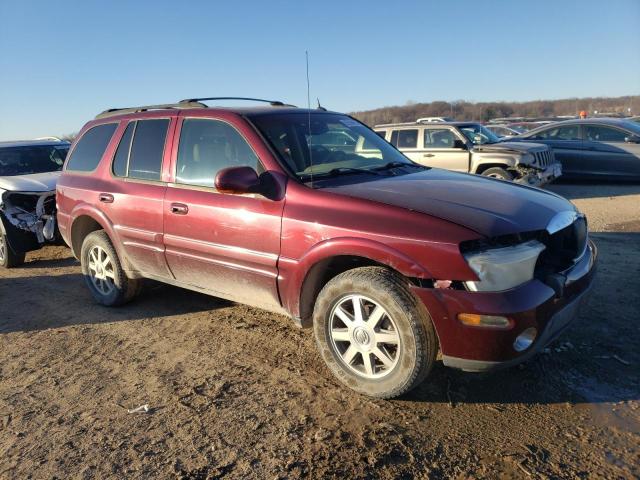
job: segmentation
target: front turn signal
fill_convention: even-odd
[[[483,315],[466,313],[462,313],[457,316],[459,321],[465,325],[470,326],[491,328],[502,329],[506,329],[510,328],[511,324],[510,320],[506,317],[501,316]]]

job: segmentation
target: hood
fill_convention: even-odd
[[[366,182],[327,187],[323,190],[352,197],[370,200],[434,216],[471,229],[487,237],[545,229],[553,217],[561,211],[576,211],[571,203],[558,195],[542,190],[495,179],[437,169],[432,169],[407,175],[378,178]]]
[[[55,190],[57,182],[62,172],[57,171],[55,172],[49,172],[25,175],[7,176],[0,176],[0,189],[8,191],[35,192],[45,192]]]
[[[502,141],[498,143],[479,145],[473,146],[473,151],[482,152],[506,153],[507,152],[524,153],[536,151],[547,150],[547,146],[543,144],[527,142],[520,142]]]

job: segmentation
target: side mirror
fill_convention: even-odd
[[[453,148],[462,149],[467,149],[467,146],[465,142],[459,139],[455,139],[453,143]]]
[[[217,190],[223,193],[233,194],[258,193],[260,182],[257,172],[253,168],[246,166],[230,167],[220,170],[215,177],[215,186]]]
[[[640,136],[636,135],[632,135],[625,137],[624,141],[626,142],[624,143],[633,143],[637,144],[640,143]]]

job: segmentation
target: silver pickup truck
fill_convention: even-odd
[[[398,148],[402,153],[415,162],[428,166],[483,175],[533,186],[542,186],[561,176],[561,164],[556,161],[552,149],[545,145],[533,143],[501,141],[500,138],[480,124],[471,122],[413,122],[407,123],[376,125],[374,131]],[[356,149],[366,155],[366,145],[356,145]]]

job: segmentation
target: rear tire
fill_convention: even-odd
[[[495,178],[507,181],[513,181],[514,175],[510,172],[502,168],[498,167],[492,167],[482,172],[482,175],[488,177]]]
[[[344,272],[328,282],[317,297],[314,312],[314,334],[320,354],[332,373],[343,383],[359,393],[380,398],[392,398],[403,394],[414,388],[427,376],[434,364],[437,352],[437,342],[434,328],[426,308],[410,291],[406,281],[390,270],[382,267],[363,267]]]
[[[12,249],[10,245],[7,237],[1,225],[0,228],[0,266],[6,268],[14,268],[19,266],[24,263],[26,254],[23,252],[17,253]]]
[[[85,281],[96,301],[104,306],[119,306],[133,299],[140,292],[141,280],[128,278],[121,266],[121,263],[113,246],[106,232],[99,230],[91,233],[84,239],[81,250],[81,265]]]

